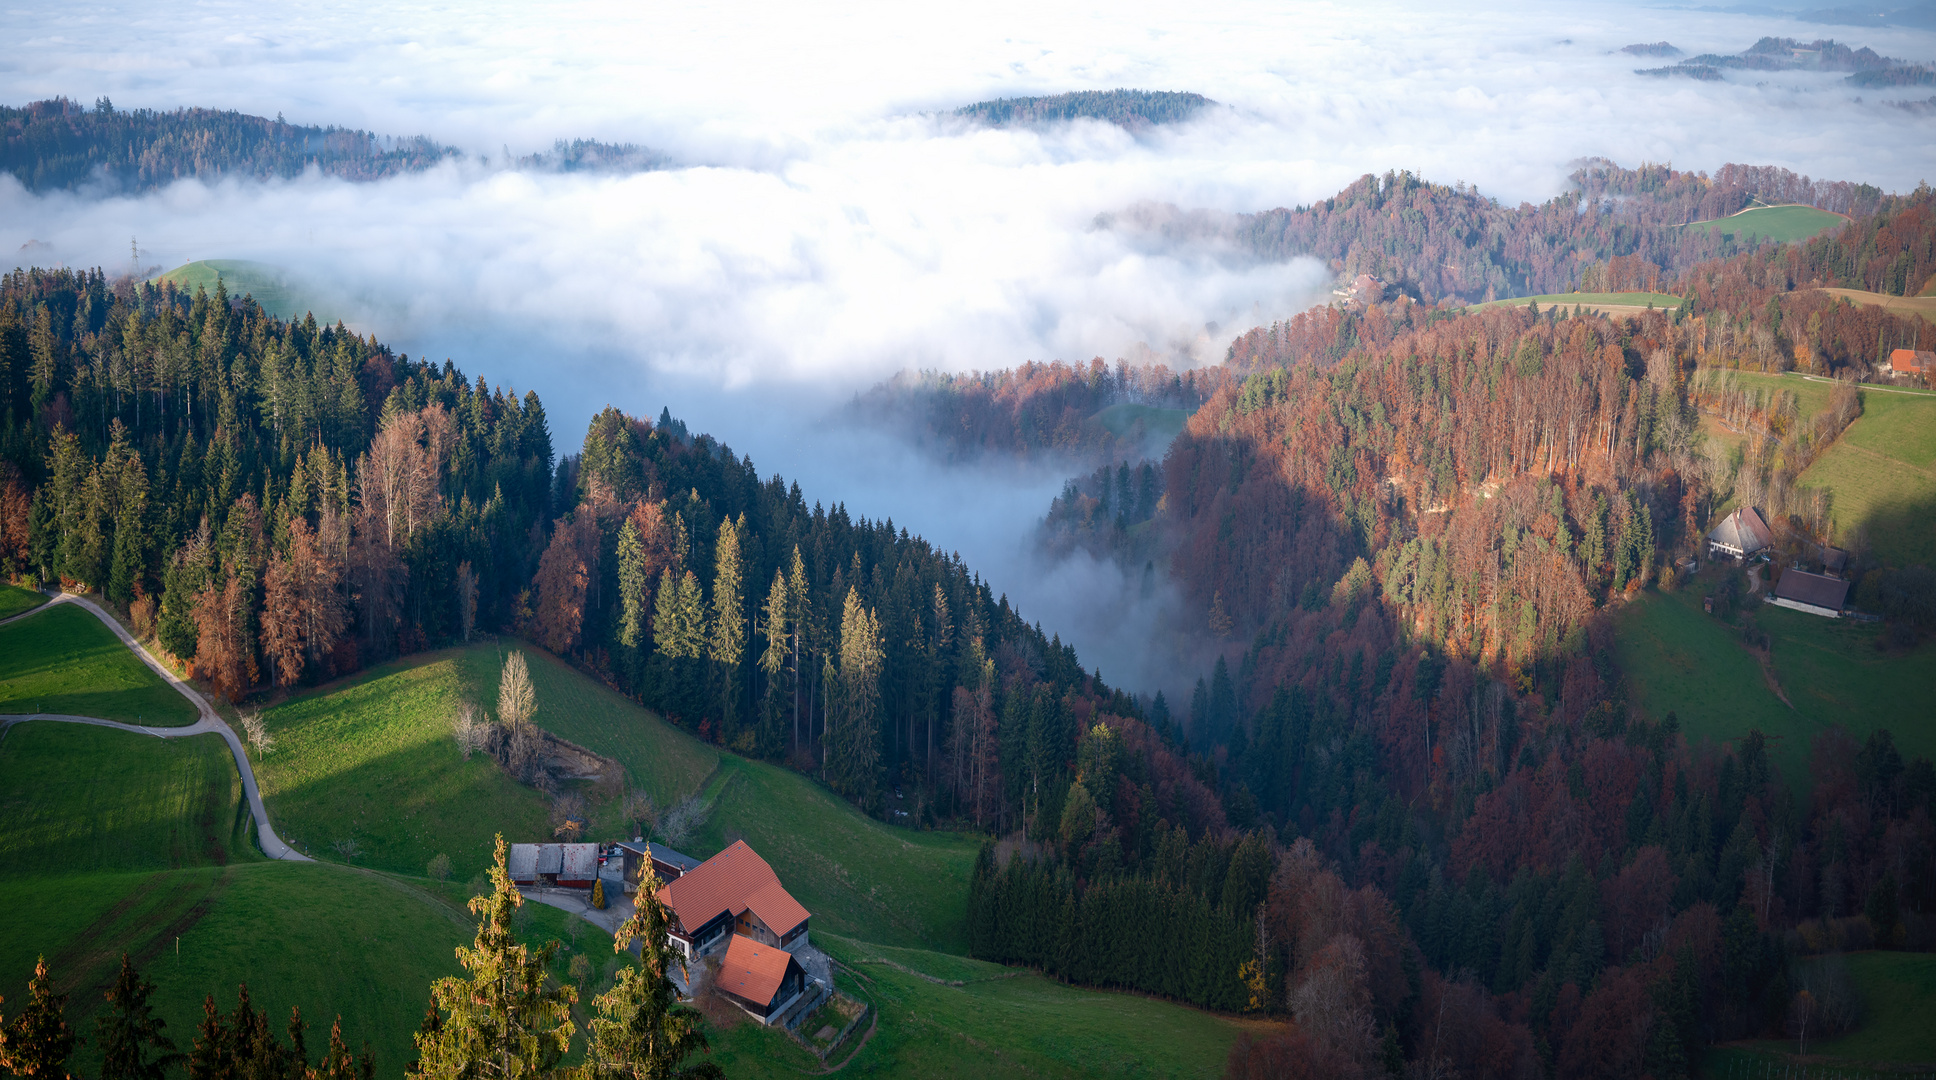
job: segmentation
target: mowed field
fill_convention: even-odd
[[[1702,595],[1712,584],[1698,579],[1676,593],[1645,592],[1616,615],[1621,664],[1638,702],[1655,720],[1675,712],[1690,742],[1732,743],[1754,728],[1771,737],[1770,755],[1789,784],[1806,791],[1810,748],[1815,737],[1840,723],[1859,741],[1876,728],[1889,728],[1904,756],[1936,757],[1936,725],[1928,724],[1930,687],[1936,686],[1936,641],[1927,641],[1906,653],[1879,653],[1874,644],[1882,631],[1875,625],[1828,619],[1765,604],[1753,611],[1758,627],[1771,638],[1770,671],[1791,704],[1785,704],[1770,686],[1759,659],[1742,645],[1738,628],[1702,611]]]
[[[130,650],[91,613],[75,605],[60,605],[0,628],[0,714],[53,713],[95,717],[154,726],[185,726],[196,722],[195,708]]]
[[[871,1003],[878,1011],[878,1028],[856,1053],[851,1041],[833,1054],[835,1064],[854,1053],[844,1071],[867,1075],[938,1077],[1215,1077],[1221,1075],[1230,1044],[1241,1030],[1266,1030],[1269,1025],[1218,1016],[1135,995],[1078,989],[1038,974],[926,950],[890,948],[815,931],[816,940],[841,966],[836,979],[842,990]],[[732,1078],[792,1077],[815,1069],[817,1062],[782,1035],[741,1023],[718,1033],[714,1058]]]
[[[322,688],[264,711],[277,748],[256,767],[266,803],[280,835],[315,857],[339,861],[338,840],[355,841],[357,865],[419,875],[437,854],[448,854],[460,881],[483,870],[496,832],[522,840],[549,836],[547,802],[480,753],[465,761],[452,737],[451,720],[464,699],[492,709],[505,646],[482,644],[410,658]],[[721,753],[537,649],[524,646],[539,703],[532,722],[624,765],[630,786],[643,787],[663,809],[696,792],[707,814],[684,849],[701,859],[742,838],[754,846],[816,917],[816,926],[894,944],[966,949],[961,924],[977,841],[949,834],[902,831],[859,814],[827,789],[786,769]],[[614,799],[591,799],[591,834],[604,837],[629,834]]]
[[[46,602],[47,597],[39,592],[13,585],[0,583],[0,619],[5,619],[26,612]]]
[[[58,987],[71,993],[68,1020],[85,1034],[125,951],[157,986],[156,1007],[180,1047],[191,1044],[206,993],[227,1010],[243,981],[280,1030],[292,1006],[302,1008],[316,1049],[339,1014],[353,1046],[370,1041],[380,1076],[398,1076],[414,1055],[410,1038],[434,978],[458,972],[453,950],[473,936],[475,921],[462,908],[464,887],[327,865],[271,862],[258,853],[232,758],[215,734],[171,741],[98,727],[36,721],[14,725],[0,741],[0,912],[0,996],[20,1002],[37,956],[47,956]],[[527,942],[573,938],[602,975],[615,965],[610,936],[560,911],[531,903],[520,917]],[[84,1076],[94,1074],[98,1050],[81,1049],[73,1062]],[[570,949],[554,965],[563,977]]]
[[[1790,242],[1804,240],[1846,223],[1847,219],[1839,215],[1807,206],[1785,205],[1753,208],[1725,218],[1687,224],[1687,229],[1733,236],[1737,241],[1744,242],[1754,239]]]
[[[1824,487],[1832,491],[1837,540],[1852,543],[1861,529],[1873,554],[1890,565],[1936,564],[1936,394],[1895,393],[1881,387],[1862,390],[1863,414],[1796,480],[1800,487]]]
[[[1648,292],[1576,293],[1551,294],[1503,299],[1475,305],[1475,309],[1506,306],[1525,306],[1537,303],[1542,310],[1558,305],[1569,309],[1578,306],[1590,311],[1598,311],[1609,314],[1627,314],[1648,309],[1674,309],[1682,303],[1682,298],[1671,294]]]

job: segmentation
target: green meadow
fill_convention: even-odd
[[[878,1009],[878,1027],[856,1052],[852,1038],[831,1056],[835,1065],[853,1055],[843,1069],[863,1075],[942,1077],[1220,1077],[1230,1044],[1242,1029],[1265,1030],[1267,1025],[1228,1018],[1136,995],[1079,989],[1035,973],[923,950],[889,948],[816,931],[816,940],[841,965],[836,980],[841,989]],[[795,1076],[816,1062],[779,1034],[741,1023],[718,1033],[714,1058],[734,1078]]]
[[[1804,240],[1846,223],[1847,218],[1806,205],[1760,206],[1725,218],[1692,223],[1686,228],[1709,233],[1718,233],[1744,243],[1759,239],[1786,242]]]
[[[1862,391],[1863,414],[1796,479],[1799,486],[1828,488],[1832,493],[1837,540],[1854,544],[1858,530],[1876,557],[1891,565],[1936,564],[1936,395],[1896,393],[1877,388]]]
[[[219,281],[225,284],[230,296],[237,299],[249,294],[268,313],[284,320],[298,320],[315,309],[314,301],[299,288],[277,267],[252,261],[219,259],[193,261],[157,276],[155,282],[172,282],[178,289],[193,293],[198,287],[213,295]],[[317,311],[318,322],[333,321]]]
[[[1506,306],[1524,306],[1537,303],[1543,310],[1557,305],[1564,307],[1582,306],[1590,309],[1597,307],[1646,307],[1650,305],[1656,308],[1669,309],[1677,308],[1682,302],[1682,298],[1671,294],[1641,291],[1637,292],[1618,292],[1549,294],[1503,299],[1475,305],[1475,308]]]
[[[1928,714],[1929,687],[1936,684],[1936,641],[1926,641],[1908,652],[1878,651],[1878,626],[1830,619],[1763,604],[1751,616],[1771,641],[1770,669],[1788,699],[1787,705],[1771,689],[1756,656],[1743,646],[1738,626],[1703,612],[1702,599],[1718,573],[1737,571],[1712,568],[1677,592],[1645,592],[1616,614],[1621,664],[1639,705],[1656,719],[1675,712],[1690,742],[1733,742],[1754,728],[1771,737],[1770,755],[1790,784],[1805,791],[1811,742],[1822,732],[1840,723],[1859,741],[1875,728],[1889,727],[1903,755],[1936,757],[1936,726],[1910,721]]]
[[[1910,1075],[1926,1076],[1936,1057],[1936,1028],[1929,1020],[1936,1012],[1936,955],[1925,953],[1869,951],[1846,954],[1845,961],[1863,1002],[1863,1022],[1855,1031],[1829,1039],[1809,1040],[1805,1059],[1796,1058],[1797,1044],[1791,1040],[1752,1040],[1719,1047],[1709,1051],[1703,1072],[1710,1077],[1790,1076],[1813,1079],[1862,1080]]]
[[[9,584],[0,583],[0,619],[8,618],[29,611],[46,602],[47,596],[36,591]]]
[[[197,720],[196,708],[130,651],[91,613],[75,605],[61,605],[0,628],[0,713],[53,713],[87,716],[155,726],[186,726]]]

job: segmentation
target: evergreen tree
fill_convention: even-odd
[[[735,704],[739,682],[739,669],[746,641],[742,607],[742,572],[739,530],[744,523],[743,515],[739,526],[729,517],[722,521],[715,549],[715,567],[712,629],[709,656],[722,670],[721,722],[723,735],[728,738],[737,725]]]
[[[63,1018],[67,995],[55,992],[45,959],[41,957],[37,962],[34,974],[28,985],[28,1001],[25,1009],[9,1023],[0,1015],[0,1070],[28,1080],[68,1080],[66,1064],[77,1040]]]
[[[647,579],[646,555],[638,529],[629,516],[621,527],[616,547],[620,597],[620,618],[619,641],[628,648],[638,648],[642,638],[646,593],[650,583]]]
[[[512,883],[505,865],[507,846],[499,834],[490,871],[493,891],[470,901],[470,910],[480,918],[473,948],[459,948],[458,959],[469,975],[443,978],[432,985],[432,1001],[443,1017],[435,1032],[420,1031],[415,1038],[420,1056],[419,1077],[457,1080],[561,1077],[560,1065],[575,1029],[569,1015],[577,993],[569,986],[553,985],[546,971],[561,945],[555,940],[534,951],[517,941],[512,928],[513,915],[524,899]]]
[[[690,1055],[710,1050],[699,1011],[678,1003],[678,993],[669,973],[670,966],[683,963],[668,945],[669,912],[659,896],[659,881],[648,865],[636,896],[633,913],[614,938],[614,950],[623,956],[635,940],[640,946],[639,964],[622,967],[612,988],[592,1000],[599,1015],[589,1020],[589,1046],[585,1071],[588,1080],[617,1076],[629,1080],[710,1080],[724,1076],[717,1064],[707,1061],[681,1065]]]
[[[126,953],[115,985],[106,992],[109,1010],[96,1019],[96,1038],[102,1052],[99,1080],[159,1080],[170,1067],[184,1059],[165,1032],[166,1022],[154,1014],[149,1000],[156,986],[136,972]],[[149,1058],[149,1051],[157,1051],[154,1057]]]

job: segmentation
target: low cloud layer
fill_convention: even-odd
[[[180,183],[147,197],[33,196],[0,177],[0,255],[37,240],[34,259],[123,267],[131,235],[164,266],[199,258],[250,258],[288,269],[326,306],[410,353],[454,357],[468,372],[544,393],[560,447],[573,444],[591,412],[607,403],[654,416],[663,403],[824,499],[906,524],[985,567],[998,586],[1067,620],[1086,657],[1112,651],[1101,617],[1083,603],[1113,568],[1030,569],[1025,541],[1061,476],[931,472],[890,444],[826,430],[828,408],[901,367],[994,368],[1029,360],[1151,356],[1179,365],[1219,360],[1232,334],[1308,307],[1329,285],[1316,263],[1259,264],[1229,250],[1154,246],[1149,234],[1107,227],[1107,216],[1144,204],[1229,214],[1320,200],[1362,173],[1404,168],[1518,201],[1555,195],[1574,159],[1591,155],[1709,169],[1737,160],[1905,190],[1933,171],[1936,122],[1820,76],[1789,72],[1712,84],[1636,77],[1624,44],[1667,39],[1688,52],[1736,52],[1766,33],[1816,38],[1823,28],[1770,18],[1604,4],[1236,3],[1055,8],[1021,2],[944,10],[897,4],[817,5],[303,5],[298,11],[213,0],[184,9],[122,2],[6,11],[10,49],[0,68],[0,101],[111,96],[120,108],[202,105],[435,138],[497,161],[573,136],[650,144],[685,167],[624,177],[522,173],[473,161],[382,182]],[[1134,136],[1085,122],[1036,131],[971,129],[943,115],[955,105],[993,97],[1121,87],[1199,91],[1221,103],[1187,124]],[[1841,38],[1915,61],[1936,58],[1936,34],[1844,28]]]

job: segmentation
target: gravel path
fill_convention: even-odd
[[[211,733],[219,734],[228,745],[236,763],[257,828],[260,847],[271,858],[298,861],[312,861],[279,839],[272,828],[243,742],[206,699],[155,658],[119,622],[92,601],[62,592],[37,608],[0,622],[0,627],[67,603],[77,605],[93,614],[157,674],[195,706],[199,720],[187,727],[149,727],[90,717],[55,714],[32,714],[0,717],[0,736],[14,724],[37,720],[84,724],[111,728],[165,738],[176,738]]]

